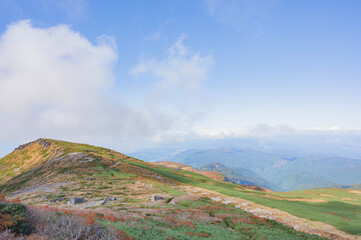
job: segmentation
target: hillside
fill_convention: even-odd
[[[227,179],[233,183],[241,185],[247,185],[243,187],[245,187],[248,185],[253,185],[274,190],[276,189],[276,187],[265,179],[259,176],[253,172],[249,170],[240,167],[231,169],[220,163],[213,163],[211,164],[205,165],[199,168],[198,169],[202,171],[215,171],[223,174]]]
[[[175,239],[196,239],[206,235],[210,239],[220,239],[226,236],[230,239],[250,239],[267,237],[269,239],[320,239],[310,233],[332,238],[356,239],[356,235],[361,235],[361,214],[360,210],[361,196],[357,190],[344,189],[336,190],[315,190],[311,192],[280,193],[249,190],[239,185],[215,180],[198,173],[183,169],[158,166],[152,163],[145,162],[105,148],[48,139],[41,139],[21,146],[8,155],[0,159],[0,191],[8,200],[19,201],[29,206],[43,206],[66,210],[81,210],[107,216],[96,221],[102,224],[115,226],[129,235],[141,239],[165,239],[171,235]],[[124,219],[115,223],[111,221],[112,217]],[[83,199],[84,202],[77,204],[75,198]]]
[[[156,165],[179,170],[184,170],[200,174],[205,176],[211,179],[218,181],[228,182],[228,179],[224,177],[224,176],[221,172],[212,170],[199,171],[199,170],[193,168],[189,165],[178,163],[165,161],[163,162],[151,162]]]

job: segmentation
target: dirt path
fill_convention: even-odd
[[[325,223],[314,221],[303,218],[297,217],[286,212],[281,210],[265,206],[246,200],[239,198],[233,197],[216,192],[200,188],[188,186],[182,186],[182,190],[190,194],[211,198],[212,200],[220,202],[227,204],[231,204],[238,208],[240,208],[257,216],[272,219],[285,225],[289,226],[298,231],[312,234],[316,234],[320,236],[335,240],[361,240],[361,236],[355,236],[337,229],[333,226]]]

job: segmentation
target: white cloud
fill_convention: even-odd
[[[196,128],[183,130],[179,129],[177,130],[171,129],[168,131],[161,132],[153,137],[154,142],[183,142],[193,140],[210,140],[233,138],[255,138],[266,139],[279,136],[319,136],[328,136],[332,137],[339,136],[344,136],[361,135],[361,129],[357,127],[353,128],[341,128],[337,127],[325,128],[296,129],[286,125],[281,125],[273,126],[265,124],[258,124],[258,125],[236,128],[212,129]],[[324,140],[329,142],[329,139]],[[331,140],[334,141],[335,137]]]
[[[159,131],[169,128],[172,122],[169,117],[145,110],[135,110],[119,104],[113,99],[107,96],[107,92],[114,86],[114,79],[112,69],[117,60],[116,46],[111,37],[102,36],[98,38],[96,44],[92,43],[79,33],[73,31],[69,26],[61,25],[48,28],[35,28],[30,21],[20,21],[10,25],[0,38],[0,141],[27,139],[42,137],[60,138],[85,141],[91,139],[119,139],[123,137],[138,136],[151,136]]]
[[[203,56],[199,53],[193,53],[183,42],[186,37],[187,36],[183,35],[167,50],[166,55],[163,59],[149,58],[141,58],[139,62],[135,67],[131,69],[130,73],[135,76],[148,73],[159,79],[158,86],[165,88],[174,87],[183,87],[189,90],[196,89],[205,79],[214,62],[212,55],[210,54]]]

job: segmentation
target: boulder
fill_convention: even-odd
[[[90,181],[94,179],[90,177],[89,177],[85,179],[87,180],[85,181]]]
[[[154,195],[153,197],[152,195],[151,201],[156,201],[163,200],[165,199],[161,196],[158,196]]]
[[[49,198],[47,196],[43,196],[42,195],[41,200],[47,200]]]
[[[68,202],[67,204],[70,205],[78,204],[86,202],[86,200],[82,198],[71,198]]]

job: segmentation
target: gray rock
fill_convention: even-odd
[[[113,201],[118,200],[114,197],[106,197],[104,200],[104,202]]]
[[[68,202],[67,204],[70,205],[78,204],[86,202],[86,200],[82,198],[71,198]]]
[[[152,195],[151,201],[155,201],[164,200],[164,198],[163,197],[154,195],[153,197]]]
[[[69,170],[71,171],[67,171],[66,173],[63,174],[67,175],[72,173],[74,171]]]
[[[47,200],[49,198],[47,196],[43,196],[42,195],[41,200]]]
[[[214,201],[219,202],[223,199],[222,198],[218,196],[219,197],[209,198]]]
[[[94,179],[90,177],[89,177],[85,179],[87,180],[85,181],[90,181]]]
[[[55,203],[57,201],[53,200],[50,200],[47,202],[51,203]]]

